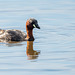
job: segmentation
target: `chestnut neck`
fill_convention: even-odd
[[[27,28],[27,38],[33,38],[33,30],[28,30]]]
[[[29,41],[34,41],[33,33],[33,29],[32,24],[31,26],[28,20],[26,23],[26,27],[27,35],[26,39]]]

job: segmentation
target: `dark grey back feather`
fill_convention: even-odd
[[[17,30],[6,30],[5,35],[5,40],[8,41],[22,41],[26,38],[26,34],[24,32]]]

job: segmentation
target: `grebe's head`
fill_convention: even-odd
[[[31,29],[36,28],[40,29],[39,24],[38,26],[38,21],[36,19],[32,18],[31,18],[27,20],[26,25],[28,29]]]

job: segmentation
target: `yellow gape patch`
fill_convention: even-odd
[[[33,24],[33,27],[36,28],[35,24]]]

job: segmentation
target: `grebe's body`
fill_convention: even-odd
[[[23,32],[19,30],[11,29],[13,30],[1,30],[0,28],[0,40],[3,40],[8,42],[13,41],[34,41],[33,32],[33,28],[37,28],[40,29],[40,27],[39,27],[36,19],[30,18],[31,19],[27,20],[26,24],[26,28],[27,34],[26,34]]]
[[[8,42],[9,41],[24,41],[26,37],[26,34],[23,32],[19,30],[13,30],[15,29],[11,30],[0,30],[1,34],[0,32],[0,39],[5,40]]]

